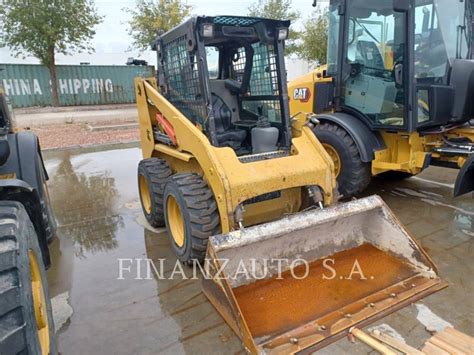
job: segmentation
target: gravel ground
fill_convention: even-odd
[[[138,128],[120,129],[105,131],[92,131],[88,130],[87,125],[82,123],[76,123],[74,124],[65,124],[36,127],[30,127],[31,131],[38,135],[43,150],[48,149],[55,149],[75,147],[81,147],[112,144],[119,143],[127,143],[139,140],[139,132]]]

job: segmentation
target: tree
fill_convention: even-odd
[[[326,64],[327,58],[328,25],[328,20],[327,13],[324,13],[319,9],[314,11],[311,17],[304,22],[301,38],[301,42],[296,51],[300,56],[302,58],[310,62],[321,64]]]
[[[291,10],[291,0],[259,0],[248,8],[248,16],[259,17],[282,20],[289,20],[293,23],[297,21],[300,17],[299,11]],[[288,39],[286,43],[286,52],[289,54],[295,52],[297,47],[296,42],[300,36],[300,33],[292,28],[290,28]]]
[[[157,35],[163,34],[179,24],[191,13],[192,7],[185,2],[178,0],[137,0],[135,8],[125,8],[124,11],[130,14],[132,18],[128,21],[129,27],[129,33],[133,40],[133,45],[137,48],[143,50],[149,49],[152,42],[156,39]]]
[[[74,52],[93,51],[90,41],[95,34],[94,27],[102,21],[102,17],[98,15],[92,0],[30,0],[26,1],[10,0],[4,0],[3,6],[0,10],[0,15],[4,15],[4,42],[16,55],[29,54],[39,59],[41,63],[47,67],[50,74],[53,106],[59,106],[55,57],[59,53],[67,55]]]

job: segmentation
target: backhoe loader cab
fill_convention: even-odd
[[[283,51],[283,44],[288,34],[289,21],[219,16],[221,17],[199,17],[189,20],[170,32],[160,37],[155,43],[158,55],[158,84],[162,93],[173,105],[184,113],[192,123],[199,126],[208,138],[214,147],[230,147],[240,156],[258,152],[290,151],[290,125]]]
[[[468,122],[474,118],[474,62],[472,58],[472,0],[355,0],[351,1],[331,0],[328,11],[329,24],[327,66],[318,68],[311,74],[294,80],[289,86],[292,93],[306,87],[312,99],[309,103],[292,94],[290,106],[292,112],[317,112],[321,125],[314,131],[335,161],[341,193],[348,196],[359,193],[367,186],[371,175],[388,175],[401,178],[417,174],[430,165],[440,165],[459,169],[469,163],[459,176],[455,191],[457,195],[474,189],[474,167],[470,158],[474,152],[474,127]]]
[[[283,53],[289,22],[245,17],[219,16],[193,18],[158,38],[155,44],[158,61],[158,79],[136,78],[135,83],[143,158],[138,167],[138,184],[143,212],[151,226],[165,226],[177,259],[189,264],[204,261],[203,291],[251,353],[292,353],[315,345],[320,347],[345,335],[352,325],[365,324],[444,287],[432,262],[379,198],[375,196],[343,204],[336,204],[336,182],[333,162],[312,132],[315,122],[310,120],[290,122]],[[338,277],[325,282],[318,281],[324,260],[333,256],[340,261],[337,271],[345,275],[357,259],[373,278],[353,284]],[[311,277],[299,282],[289,275],[300,259],[305,258],[313,272]],[[248,271],[248,276],[236,277],[241,267]],[[281,271],[283,279],[276,278]]]

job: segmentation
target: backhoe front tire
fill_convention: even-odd
[[[140,161],[138,168],[138,184],[141,204],[144,215],[149,224],[154,227],[164,227],[164,222],[163,199],[164,188],[168,178],[172,175],[172,171],[165,160],[157,158],[150,158]]]
[[[35,230],[22,204],[14,201],[0,201],[0,354],[57,354],[51,304],[45,270]]]
[[[336,176],[338,184],[339,193],[345,197],[348,198],[358,194],[365,190],[371,179],[371,165],[362,161],[358,147],[350,135],[341,127],[337,125],[329,123],[322,123],[314,128],[315,135],[325,148],[335,164]]]
[[[208,239],[211,236],[220,233],[221,229],[217,205],[212,192],[202,177],[196,174],[186,173],[173,175],[168,181],[165,187],[164,196],[165,218],[166,226],[172,247],[179,260],[190,265],[194,261],[202,262],[204,260],[207,247]]]

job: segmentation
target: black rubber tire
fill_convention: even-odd
[[[350,135],[341,127],[337,125],[329,123],[322,123],[314,128],[314,133],[320,142],[332,146],[338,154],[341,162],[340,172],[337,178],[339,193],[344,197],[348,198],[358,194],[365,190],[371,180],[371,164],[362,161],[358,147]]]
[[[149,158],[141,161],[138,166],[138,185],[140,190],[140,177],[143,176],[146,182],[150,194],[151,210],[148,212],[145,207],[142,198],[142,194],[140,191],[140,199],[143,212],[149,224],[154,227],[162,227],[166,224],[164,222],[163,199],[164,188],[168,179],[173,173],[165,160],[157,158]]]
[[[46,179],[45,174],[42,167],[40,167],[41,171],[41,179],[39,189],[40,200],[42,217],[45,230],[46,240],[47,238],[48,243],[51,243],[55,235],[56,235],[57,225],[53,212],[49,195],[48,188],[46,184]]]
[[[0,201],[0,354],[41,354],[34,308],[33,303],[29,251],[33,252],[36,258],[42,285],[49,330],[50,354],[57,354],[51,304],[44,265],[41,261],[41,252],[39,248],[37,235],[25,209],[21,203],[12,201]]]
[[[378,178],[381,178],[390,181],[401,181],[403,180],[411,177],[415,175],[406,172],[396,171],[388,171],[377,175]]]
[[[190,265],[194,260],[201,262],[204,260],[209,236],[221,233],[220,219],[216,202],[213,193],[201,176],[190,173],[181,173],[172,176],[166,184],[164,194],[165,218],[166,226],[172,247],[179,260]],[[168,218],[167,201],[170,195],[174,197],[179,207],[184,223],[184,245],[181,247],[176,244],[172,235]]]

